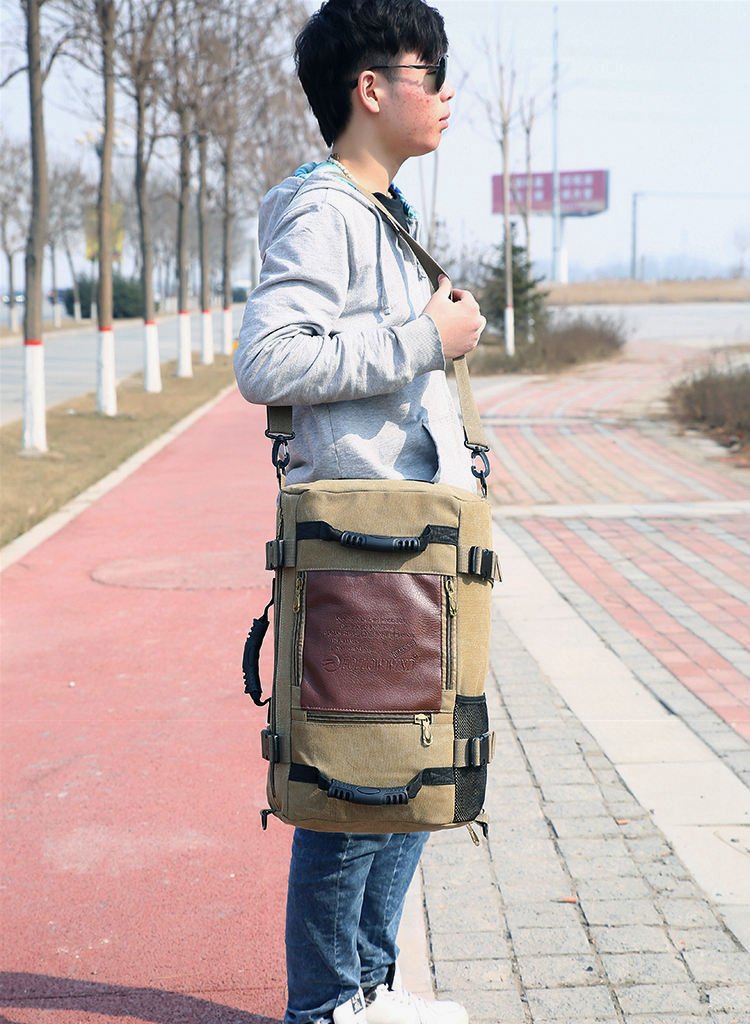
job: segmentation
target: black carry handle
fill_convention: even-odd
[[[357,533],[349,531],[343,531],[338,539],[341,545],[376,552],[404,552],[421,553],[427,548],[428,540],[424,533],[420,536],[392,536]]]
[[[409,802],[421,788],[421,778],[417,777],[419,781],[414,787],[415,780],[406,785],[398,787],[368,787],[350,784],[334,779],[327,780],[327,797],[354,803],[374,806],[395,805],[403,805]]]
[[[246,638],[243,652],[242,667],[245,686],[245,693],[249,694],[257,706],[263,706],[269,703],[270,698],[262,700],[262,688],[259,669],[260,650],[269,626],[268,611],[273,603],[273,595],[260,617],[253,620],[251,628]]]

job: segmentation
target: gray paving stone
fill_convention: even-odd
[[[484,991],[515,988],[511,962],[507,960],[493,959],[494,960],[460,961],[443,960],[435,962],[435,973],[436,983],[439,990],[461,991],[468,989],[473,990],[478,988]]]
[[[549,928],[518,928],[511,931],[511,942],[517,956],[534,956],[570,954],[588,954],[591,950],[584,927],[579,924],[570,924]]]
[[[688,1015],[682,1014],[629,1014],[627,1018],[627,1024],[698,1024],[702,1021],[710,1021],[710,1016],[707,1010],[702,1010]],[[729,1024],[728,1020],[724,1020],[721,1024]],[[737,1021],[736,1024],[742,1024],[742,1022]]]
[[[621,878],[580,879],[577,883],[577,891],[580,899],[587,898],[597,900],[629,900],[648,897],[651,895],[651,891],[645,881],[638,876]]]
[[[576,837],[559,837],[558,845],[565,859],[584,857],[589,858],[628,857],[628,849],[623,838],[618,834],[601,837],[594,836]]]
[[[717,915],[705,901],[686,898],[673,898],[663,895],[656,897],[656,905],[664,916],[668,925],[685,928],[690,927],[715,927],[718,922]]]
[[[516,929],[540,927],[547,928],[570,926],[579,926],[581,922],[580,913],[577,906],[548,900],[507,907],[505,913],[507,924],[512,934]]]
[[[644,984],[669,983],[673,982],[687,984],[691,981],[685,965],[678,954],[670,953],[632,953],[602,954],[602,961],[607,975],[614,986]]]
[[[627,838],[627,846],[635,860],[640,863],[661,861],[673,852],[671,848],[664,838],[658,833],[654,835],[637,838]]]
[[[704,949],[719,952],[738,952],[738,946],[731,935],[722,928],[670,928],[667,933],[678,950],[699,950]]]
[[[655,890],[668,892],[678,880],[691,880],[683,865],[675,860],[670,860],[662,864],[658,863],[645,863],[640,866],[640,872]]]
[[[584,818],[589,818],[603,816],[609,813],[603,801],[599,800],[578,801],[572,801],[561,803],[545,802],[543,809],[547,817],[555,822],[558,816],[565,819]]]
[[[557,785],[565,786],[576,785],[582,785],[591,786],[595,785],[595,778],[581,760],[578,766],[552,769],[542,765],[538,766],[532,765],[536,781],[545,791],[550,787]]]
[[[728,986],[707,988],[708,1004],[712,1012],[720,1011],[728,1013],[734,1013],[739,1012],[750,1013],[750,985],[732,985]],[[747,1021],[742,1021],[742,1024],[747,1024]]]
[[[745,983],[750,984],[750,953],[737,951],[733,952],[720,952],[712,950],[695,949],[685,951],[684,956],[690,969],[697,981],[710,984],[728,984]]]
[[[600,796],[600,788],[593,782],[589,784],[582,784],[572,783],[568,785],[555,783],[543,784],[541,788],[545,802],[561,802],[589,800],[597,800]]]
[[[551,955],[549,956],[526,956],[518,958],[518,966],[523,984],[527,988],[545,988],[552,989],[558,987],[596,985],[601,984],[603,979],[594,956],[586,955],[569,956],[561,955]]]
[[[611,1018],[616,1019],[615,1009],[610,993],[605,986],[581,986],[576,988],[560,989],[531,989],[526,992],[529,1009],[535,1022],[541,1018],[559,1021],[577,1021],[584,1017],[597,1021]]]
[[[630,925],[608,927],[594,926],[590,929],[595,948],[601,953],[636,952],[674,952],[663,928],[654,926]]]
[[[450,960],[462,960],[509,959],[511,954],[511,947],[505,937],[502,931],[468,931],[432,932],[430,938],[433,961]]]
[[[439,998],[453,1000],[466,1007],[470,1017],[471,1024],[525,1024],[526,1019],[523,1002],[518,992],[497,990],[489,991],[448,991],[438,990]]]
[[[500,910],[498,905],[489,903],[469,913],[462,909],[457,909],[453,906],[432,904],[428,896],[427,901],[428,920],[430,929],[440,932],[453,931],[465,931],[473,928],[479,931],[500,931],[504,924]]]
[[[638,876],[638,868],[631,859],[625,856],[579,857],[566,857],[566,865],[574,879],[605,878],[618,878]]]
[[[663,922],[659,914],[651,902],[647,899],[625,900],[598,900],[582,898],[582,907],[589,925],[654,925],[661,926]]]
[[[592,818],[585,818],[577,817],[567,818],[562,814],[558,814],[551,820],[559,838],[605,838],[615,836],[620,836],[620,829],[609,815]]]
[[[617,988],[617,997],[626,1018],[631,1014],[686,1013],[700,1013],[708,1008],[706,1003],[702,1002],[699,990],[692,984],[650,984],[648,985],[635,985]]]

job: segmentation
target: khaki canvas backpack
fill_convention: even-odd
[[[267,789],[269,809],[262,812],[263,826],[271,813],[287,823],[315,830],[375,833],[433,830],[477,822],[485,828],[483,810],[487,771],[495,747],[483,693],[489,653],[491,589],[500,576],[498,560],[493,551],[490,508],[486,496],[488,450],[463,358],[454,362],[466,442],[483,495],[452,486],[415,481],[327,480],[286,486],[282,473],[288,461],[287,442],[293,438],[291,408],[268,409],[269,429],[280,487],[276,538],[267,544],[267,568],[275,573],[272,600],[248,634],[243,661],[246,689],[258,705],[268,703],[268,723],[262,734],[262,754],[269,763]],[[271,697],[263,702],[257,663],[271,603],[274,607],[274,674]],[[441,269],[374,198],[370,197],[413,249],[436,285]]]

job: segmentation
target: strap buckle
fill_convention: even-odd
[[[270,541],[266,542],[265,548],[266,562],[266,570],[275,570],[284,565],[284,541],[281,539],[275,539]]]
[[[471,453],[472,461],[471,471],[474,476],[479,479],[482,491],[482,496],[486,498],[488,493],[486,479],[490,475],[491,469],[487,453],[489,450],[489,446],[472,443],[467,440],[464,443]],[[480,464],[478,467],[473,460],[480,459]]]
[[[281,484],[281,479],[290,461],[290,456],[288,444],[295,436],[294,432],[285,433],[273,432],[266,428],[265,436],[273,440],[272,457],[271,455],[272,463],[276,470],[277,479]]]
[[[468,567],[471,574],[477,576],[486,581],[493,583],[496,578],[500,578],[499,565],[496,553],[491,549],[485,549],[478,546],[472,546],[469,551]]]
[[[473,767],[482,767],[490,763],[494,757],[495,747],[495,733],[494,732],[487,732],[480,736],[471,737],[467,743],[467,765]]]

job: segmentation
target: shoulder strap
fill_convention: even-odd
[[[472,450],[473,454],[479,456],[484,464],[484,471],[480,474],[477,470],[473,470],[484,484],[482,477],[487,475],[489,468],[485,453],[489,450],[475,398],[471,386],[466,358],[462,356],[453,360],[459,402],[464,428],[466,446]],[[433,257],[420,245],[376,197],[349,178],[349,183],[365,196],[404,240],[426,272],[434,289],[437,290],[439,277],[443,275],[448,276]],[[293,437],[292,424],[292,408],[287,406],[268,406],[267,411],[268,428],[266,432],[269,437]]]

